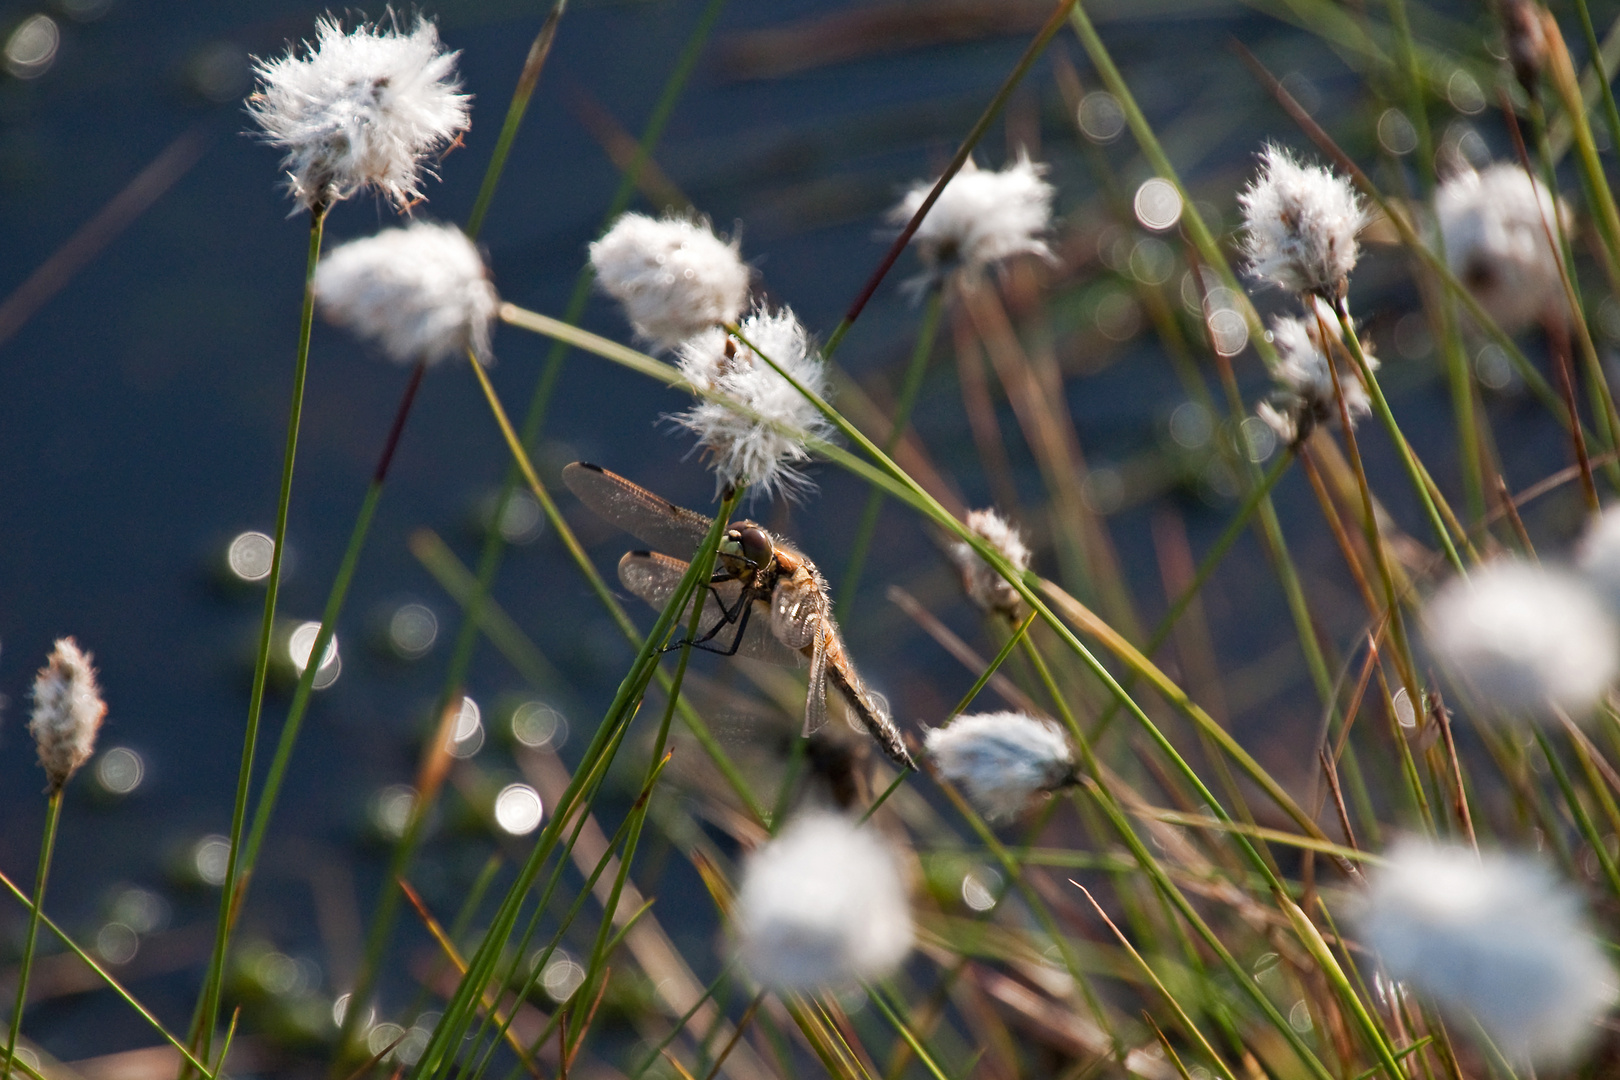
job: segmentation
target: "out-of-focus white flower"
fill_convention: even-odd
[[[995,570],[966,541],[952,541],[946,552],[962,576],[964,589],[972,602],[986,612],[998,612],[1016,618],[1021,609],[1021,598],[1012,585]],[[982,538],[1019,572],[1027,571],[1032,555],[1018,528],[993,509],[971,510],[964,521],[968,529]]]
[[[881,979],[894,971],[912,948],[913,926],[902,872],[888,844],[872,830],[833,813],[815,812],[794,820],[748,860],[733,912],[739,959],[750,977],[761,986],[781,993],[848,989],[863,980]]]
[[[1577,548],[1576,556],[1577,568],[1583,577],[1597,587],[1613,612],[1620,613],[1620,507],[1608,506],[1590,521]]]
[[[420,17],[408,33],[364,23],[346,34],[335,18],[317,20],[316,40],[279,58],[254,62],[260,89],[249,98],[248,107],[270,144],[284,149],[290,194],[308,209],[348,198],[369,185],[386,194],[402,209],[423,196],[418,188],[427,156],[449,145],[468,127],[469,96],[461,93],[455,70],[456,53],[443,53],[435,23]]]
[[[1389,862],[1370,872],[1368,890],[1355,921],[1366,944],[1376,951],[1391,976],[1405,982],[1452,1014],[1474,1016],[1503,1053],[1550,1067],[1572,1059],[1592,1036],[1594,1023],[1609,1010],[1615,996],[1615,973],[1585,924],[1578,895],[1536,860],[1493,853],[1478,857],[1471,848],[1407,840],[1388,852]]]
[[[338,246],[319,261],[314,282],[316,298],[326,318],[379,345],[389,357],[401,363],[433,362],[471,349],[482,361],[489,358],[491,325],[500,302],[478,249],[457,226],[419,221]]]
[[[1336,353],[1343,336],[1336,316],[1319,301],[1315,301],[1322,318],[1275,317],[1269,334],[1280,362],[1272,374],[1279,386],[1270,399],[1257,408],[1257,415],[1289,446],[1302,442],[1318,424],[1330,423],[1340,417],[1328,355],[1323,346],[1322,325],[1330,331]],[[1352,425],[1372,410],[1369,394],[1358,372],[1341,364],[1337,374]],[[1364,347],[1368,367],[1376,371],[1380,362]]]
[[[927,731],[925,749],[942,776],[964,789],[973,803],[991,820],[1006,820],[1022,812],[1036,797],[1074,781],[1074,755],[1064,731],[1053,722],[1013,711],[959,716],[947,725]]]
[[[603,237],[590,245],[590,259],[599,287],[622,303],[635,332],[661,349],[674,349],[684,341],[722,323],[734,323],[747,305],[751,271],[741,260],[737,242],[720,240],[705,221],[673,215],[660,219],[632,212],[621,215]]]
[[[93,657],[80,649],[72,637],[57,640],[45,666],[37,673],[33,689],[33,710],[29,730],[35,739],[40,763],[45,770],[52,790],[60,789],[93,753],[97,734],[107,711],[92,663]]]
[[[1366,222],[1363,204],[1349,182],[1321,166],[1300,164],[1286,149],[1270,144],[1263,149],[1261,172],[1238,199],[1244,213],[1244,249],[1249,273],[1295,293],[1316,295],[1333,302],[1342,296],[1358,255],[1357,235]]]
[[[684,377],[702,392],[722,395],[729,401],[703,400],[673,419],[694,433],[710,458],[720,489],[746,482],[753,491],[768,497],[779,492],[793,497],[811,484],[795,466],[809,459],[807,440],[830,437],[833,428],[819,410],[751,348],[717,327],[689,339],[678,351],[678,366]],[[819,396],[825,397],[828,388],[824,364],[812,346],[807,332],[787,307],[774,312],[762,307],[751,313],[737,329],[782,369]]]
[[[1469,168],[1445,180],[1435,193],[1435,208],[1448,265],[1502,329],[1511,333],[1548,314],[1563,319],[1565,297],[1558,255],[1548,237],[1558,238],[1561,223],[1570,225],[1569,210],[1521,167],[1500,162],[1477,172]]]
[[[1620,657],[1620,632],[1589,587],[1565,572],[1507,558],[1484,565],[1445,584],[1423,609],[1424,636],[1432,653],[1474,707],[1509,716],[1520,714],[1533,718],[1556,706],[1578,718],[1590,712],[1615,678]]]
[[[921,283],[932,283],[958,267],[971,274],[989,264],[1025,252],[1051,259],[1052,252],[1041,236],[1050,228],[1054,187],[1043,178],[1047,168],[1023,155],[1000,171],[980,170],[970,159],[946,185],[912,237],[927,271]],[[892,224],[904,226],[921,206],[936,181],[918,182],[887,215]]]

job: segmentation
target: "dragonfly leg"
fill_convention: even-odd
[[[666,651],[688,646],[725,656],[733,656],[738,652],[753,608],[752,597],[745,589],[734,608],[728,611],[721,602],[721,610],[727,616],[700,638],[680,641],[666,647]],[[734,622],[737,626],[733,638],[728,648],[723,649],[707,644],[717,635],[721,628]]]

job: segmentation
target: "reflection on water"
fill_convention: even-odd
[[[494,816],[499,829],[512,836],[524,836],[538,828],[543,816],[542,802],[538,793],[530,786],[519,782],[504,787],[497,796],[494,805]]]
[[[95,779],[104,792],[111,795],[120,796],[131,794],[141,785],[145,771],[144,762],[138,753],[126,747],[115,746],[103,751],[94,768]]]
[[[387,635],[390,646],[399,658],[407,660],[420,659],[432,649],[438,634],[438,621],[432,610],[421,604],[409,603],[398,607],[389,619]]]
[[[274,541],[269,535],[255,531],[247,531],[236,536],[228,546],[226,558],[229,571],[244,582],[256,582],[267,578],[271,572],[274,553]]]

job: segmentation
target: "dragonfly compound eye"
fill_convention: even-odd
[[[764,568],[771,562],[774,545],[767,533],[762,529],[754,526],[747,526],[740,530],[738,536],[743,558],[756,568]]]

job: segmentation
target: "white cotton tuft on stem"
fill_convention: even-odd
[[[747,306],[751,271],[741,260],[737,242],[719,239],[704,220],[672,215],[659,219],[632,212],[621,215],[603,237],[590,245],[590,259],[598,286],[623,305],[636,334],[663,350],[672,350],[688,339],[722,323],[734,323]]]
[[[763,988],[783,993],[849,989],[863,981],[885,978],[897,968],[913,946],[913,926],[903,874],[888,843],[871,828],[832,813],[814,812],[793,820],[749,858],[732,912],[738,957],[749,977]]]
[[[1019,815],[1038,797],[1075,781],[1074,755],[1067,736],[1055,722],[1017,712],[998,712],[959,716],[945,726],[927,731],[925,749],[940,775],[961,788],[989,821],[1003,821]]]
[[[1022,601],[1016,589],[965,541],[953,540],[946,549],[948,556],[961,575],[964,589],[971,601],[983,611],[1003,614],[1016,619],[1022,611]],[[983,539],[1021,574],[1030,566],[1031,553],[1018,528],[993,509],[970,510],[964,522],[968,529]]]
[[[1297,317],[1275,316],[1268,334],[1278,356],[1278,365],[1271,373],[1278,386],[1269,399],[1257,408],[1257,414],[1286,445],[1296,446],[1305,440],[1318,424],[1331,424],[1341,418],[1334,386],[1334,373],[1329,370],[1329,352],[1334,353],[1338,379],[1351,425],[1372,412],[1368,390],[1341,343],[1343,335],[1336,317],[1321,300],[1312,300],[1318,316]],[[1376,371],[1380,364],[1368,349],[1363,352],[1369,368]],[[1324,326],[1332,342],[1324,349]]]
[[[470,350],[483,361],[489,360],[491,328],[500,301],[476,245],[457,226],[419,221],[337,246],[320,260],[313,280],[317,303],[326,319],[379,346],[392,359],[401,363],[433,363]]]
[[[1616,974],[1583,919],[1579,895],[1536,860],[1497,853],[1478,855],[1469,847],[1408,840],[1389,850],[1386,863],[1370,871],[1367,891],[1353,920],[1365,944],[1375,950],[1391,977],[1406,983],[1453,1016],[1475,1018],[1502,1053],[1551,1068],[1572,1060],[1595,1034],[1595,1024],[1613,1006]]]
[[[1313,294],[1331,302],[1341,299],[1358,256],[1357,234],[1367,222],[1363,203],[1349,182],[1321,166],[1300,164],[1286,149],[1270,144],[1262,150],[1261,172],[1238,197],[1244,216],[1243,250],[1250,274],[1297,294]]]
[[[80,649],[72,637],[57,640],[45,666],[37,673],[33,689],[33,709],[29,730],[35,740],[40,762],[47,775],[51,791],[59,790],[93,753],[98,732],[107,711],[92,663],[93,657]]]
[[[1423,635],[1431,653],[1464,695],[1465,702],[1488,717],[1542,719],[1554,708],[1580,719],[1591,712],[1614,681],[1620,661],[1620,631],[1588,585],[1567,572],[1507,558],[1472,569],[1467,577],[1453,578],[1429,600],[1422,611]]]
[[[748,345],[716,327],[689,339],[678,351],[678,369],[701,393],[717,395],[726,400],[703,400],[673,419],[696,435],[712,466],[720,490],[746,484],[753,493],[769,497],[779,493],[792,497],[813,486],[796,467],[809,459],[808,440],[830,438],[834,428],[817,407]],[[737,327],[745,338],[805,387],[824,399],[828,390],[825,365],[813,348],[807,331],[787,307],[774,312],[761,306]]]
[[[1584,579],[1595,586],[1613,614],[1620,618],[1620,508],[1612,504],[1591,519],[1576,549],[1576,569]]]
[[[924,287],[938,282],[955,269],[972,276],[991,264],[1023,252],[1050,259],[1053,254],[1042,236],[1050,229],[1055,188],[1043,178],[1048,166],[1031,161],[1024,152],[999,172],[980,169],[969,159],[946,185],[911,239],[928,271],[916,284]],[[904,226],[914,216],[937,181],[917,182],[887,216],[893,225]]]
[[[435,23],[420,16],[409,31],[363,23],[346,33],[334,17],[317,20],[315,40],[279,58],[254,61],[259,88],[248,100],[248,109],[270,144],[287,151],[283,162],[291,194],[306,209],[317,210],[371,186],[386,195],[402,210],[423,197],[419,187],[428,156],[452,144],[469,125],[469,96],[461,93],[455,67],[458,53],[442,51]]]
[[[1435,209],[1448,266],[1504,331],[1512,333],[1545,316],[1567,322],[1564,285],[1554,244],[1562,226],[1570,223],[1569,210],[1519,165],[1496,163],[1479,172],[1468,168],[1444,181],[1435,193]]]

